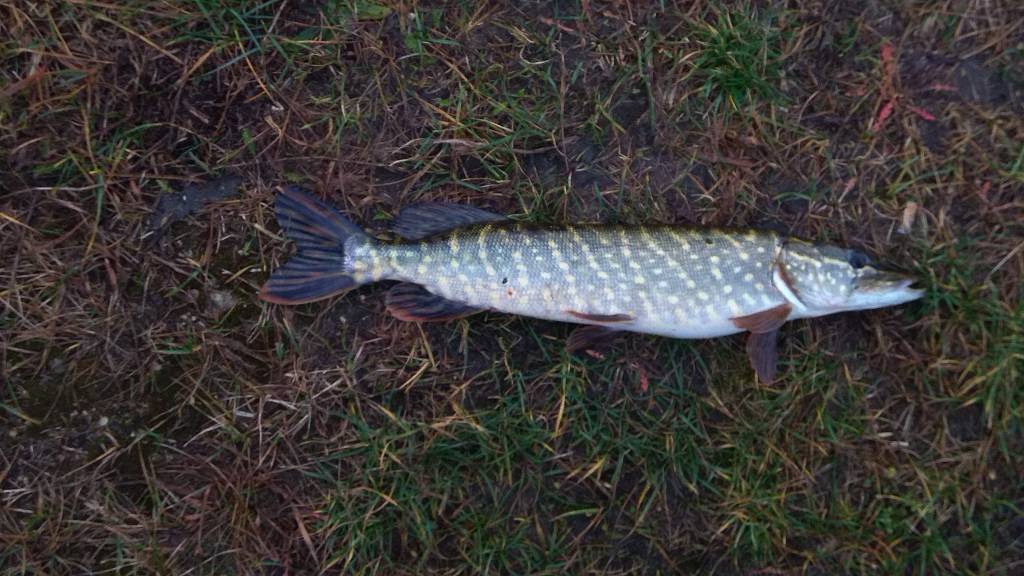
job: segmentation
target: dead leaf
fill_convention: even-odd
[[[877,132],[882,128],[894,111],[896,103],[896,98],[893,98],[884,105],[880,110],[877,116],[871,131]]]
[[[916,202],[911,201],[906,204],[903,211],[901,219],[901,223],[897,231],[898,233],[906,235],[912,231],[913,226],[919,206]]]
[[[936,117],[926,110],[915,106],[907,106],[907,109],[913,112],[923,119],[929,121],[935,121]]]

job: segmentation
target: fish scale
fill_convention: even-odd
[[[514,222],[500,215],[465,205],[429,203],[404,207],[392,225],[401,241],[389,242],[373,238],[327,204],[298,187],[289,186],[276,198],[276,218],[287,236],[296,242],[299,251],[273,274],[261,291],[262,300],[280,304],[298,304],[326,298],[368,283],[384,280],[399,281],[386,294],[387,309],[397,318],[410,321],[444,321],[487,309],[551,320],[585,324],[570,335],[567,350],[587,349],[616,332],[631,331],[681,338],[707,338],[748,331],[746,350],[758,378],[769,383],[775,378],[777,330],[787,320],[901,304],[921,297],[924,291],[912,287],[913,278],[876,269],[862,253],[826,244],[816,244],[770,232],[658,226],[569,225],[560,227],[543,227]]]
[[[630,321],[611,323],[622,329],[674,337],[699,338],[730,334],[743,331],[729,320],[785,303],[783,295],[772,286],[771,263],[781,243],[778,235],[766,232],[736,232],[665,227],[579,226],[546,229],[510,222],[459,229],[443,239],[396,244],[365,244],[356,247],[351,256],[354,269],[368,272],[353,275],[356,282],[395,280],[415,283],[444,298],[482,308],[552,320],[579,323],[595,323],[585,317],[627,315]]]

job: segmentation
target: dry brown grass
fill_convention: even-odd
[[[1024,569],[1022,507],[1024,196],[1024,10],[1013,0],[937,2],[928,7],[818,2],[798,6],[597,2],[456,4],[348,2],[260,4],[227,1],[97,3],[0,1],[0,360],[0,569],[7,573],[589,573],[1016,573]],[[766,227],[859,247],[923,276],[929,297],[909,307],[794,324],[786,328],[782,385],[759,387],[747,369],[739,339],[684,343],[631,335],[602,361],[564,355],[565,326],[496,315],[423,328],[386,317],[379,286],[334,301],[285,310],[256,301],[257,287],[288,254],[269,209],[276,185],[305,183],[377,231],[400,206],[423,198],[463,201],[537,221],[657,221]],[[242,176],[240,192],[148,236],[148,218],[159,195],[224,173]],[[891,101],[892,114],[878,131],[876,118]]]

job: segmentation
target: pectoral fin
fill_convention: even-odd
[[[787,303],[749,315],[731,318],[732,323],[738,328],[749,331],[753,333],[760,333],[773,331],[778,329],[788,318],[792,310],[792,306]]]
[[[751,333],[748,338],[746,348],[750,362],[759,380],[766,384],[770,384],[775,380],[777,372],[777,361],[778,357],[777,346],[778,329],[769,332]]]
[[[777,340],[779,329],[788,318],[792,310],[792,306],[787,303],[750,315],[732,318],[733,324],[737,327],[751,332],[746,343],[746,348],[750,362],[758,378],[765,383],[770,383],[775,380],[777,371]]]

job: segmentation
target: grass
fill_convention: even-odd
[[[776,85],[779,79],[779,31],[770,21],[762,22],[750,7],[724,7],[718,7],[714,20],[697,26],[694,33],[699,49],[694,60],[693,70],[697,76],[703,80],[702,93],[712,104],[710,110],[714,112],[724,105],[725,111],[738,110],[753,102],[771,99],[777,95]]]
[[[1024,565],[1021,469],[1024,367],[1022,162],[1021,8],[1009,1],[924,8],[883,3],[817,10],[752,3],[456,3],[440,6],[361,0],[303,4],[229,2],[23,3],[0,1],[0,220],[4,249],[0,253],[0,574],[296,573],[475,574],[647,573],[1014,574]],[[535,222],[662,222],[765,227],[856,247],[920,276],[928,296],[906,307],[795,322],[783,329],[781,383],[767,387],[754,382],[739,338],[684,342],[632,334],[599,358],[566,356],[567,326],[492,313],[429,327],[400,323],[384,313],[382,285],[295,309],[269,306],[254,298],[260,285],[289,252],[271,216],[274,188],[288,181],[308,185],[378,232],[408,202],[438,200],[466,202]],[[240,193],[173,224],[159,237],[145,234],[158,195],[227,173],[243,177]],[[894,98],[893,115],[875,130],[877,113]],[[886,42],[894,46],[894,75],[880,54]]]

